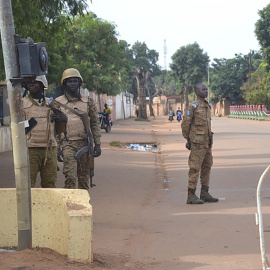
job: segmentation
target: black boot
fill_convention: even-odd
[[[188,192],[187,204],[202,204],[204,203],[203,200],[201,200],[197,197],[195,193],[196,189],[190,189],[189,187]]]
[[[208,192],[209,188],[209,186],[202,186],[201,190],[200,199],[204,201],[205,202],[217,202],[220,200],[217,198],[215,198],[211,196]]]

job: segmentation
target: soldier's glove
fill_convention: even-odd
[[[63,151],[60,149],[58,149],[57,155],[57,159],[59,162],[63,162],[64,161],[63,158]]]
[[[189,141],[187,141],[186,145],[185,145],[188,150],[191,150],[191,145]]]
[[[99,144],[95,144],[94,149],[94,156],[97,157],[101,155],[101,148]]]
[[[68,120],[67,116],[66,115],[66,114],[61,111],[57,109],[56,110],[52,115],[52,119],[56,122],[58,123],[63,122],[67,122]]]

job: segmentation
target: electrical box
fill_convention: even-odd
[[[34,43],[34,42],[31,38],[23,39],[18,39],[15,41],[17,49],[19,65],[20,75],[21,78],[26,77],[45,75],[47,75],[48,69],[48,57],[46,49],[46,43],[42,42],[38,43]]]

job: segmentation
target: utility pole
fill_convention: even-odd
[[[249,90],[252,90],[250,89],[251,87],[251,51],[250,49],[249,58]]]
[[[13,78],[20,78],[17,55],[16,54],[15,34],[12,10],[11,0],[0,0],[0,20],[1,36],[7,85],[8,97],[10,109],[12,141],[13,150],[14,166],[16,187],[17,207],[18,241],[18,249],[21,250],[29,248],[32,248],[32,231],[31,200],[31,190],[29,170],[28,150],[25,133],[24,118],[24,110],[21,95],[21,88],[20,84],[13,85],[10,80]]]
[[[167,52],[166,39],[164,39],[164,49],[163,47],[164,51],[164,70],[167,70]]]

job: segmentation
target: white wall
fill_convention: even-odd
[[[115,106],[116,114],[116,118],[115,120],[128,118],[133,116],[134,105],[133,104],[133,95],[128,93],[129,97],[128,99],[125,92],[122,92],[122,93],[116,96],[116,102]],[[127,100],[129,100],[128,102],[127,104]]]

